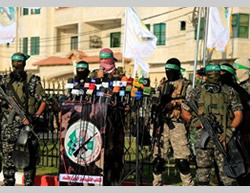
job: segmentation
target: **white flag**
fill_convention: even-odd
[[[214,48],[218,51],[222,51],[221,52],[225,51],[225,48],[228,42],[230,37],[231,19],[231,8],[227,7],[211,7],[209,13],[208,35],[207,40],[207,48]]]
[[[157,38],[154,34],[149,31],[145,25],[138,16],[134,10],[130,7],[128,7],[127,10],[126,18],[125,31],[125,40],[123,49],[124,57],[129,58],[134,58],[132,59],[139,58],[146,58],[150,56],[152,52],[156,47]]]
[[[144,62],[141,58],[137,58],[136,60],[135,58],[134,71],[133,77],[135,77],[136,73],[136,72],[138,69],[139,66],[141,69],[142,76],[144,76],[144,77],[149,73],[150,67],[148,63]]]
[[[10,43],[14,41],[16,30],[16,23],[15,12],[15,8],[13,7],[0,7],[0,43]]]

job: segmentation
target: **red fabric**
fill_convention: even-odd
[[[107,72],[113,70],[115,67],[114,59],[113,58],[109,58],[104,61],[99,60],[101,66],[104,67],[104,72]]]

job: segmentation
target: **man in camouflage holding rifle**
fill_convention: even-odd
[[[242,105],[238,93],[233,88],[221,83],[220,66],[217,64],[210,64],[205,66],[205,71],[207,78],[206,82],[199,87],[194,89],[187,95],[186,99],[182,104],[182,117],[191,123],[191,127],[196,128],[196,144],[195,144],[197,168],[196,173],[196,184],[202,186],[208,186],[210,183],[210,174],[215,161],[218,166],[219,172],[219,176],[224,185],[238,185],[235,179],[227,176],[224,169],[225,161],[224,163],[225,158],[223,153],[216,143],[219,139],[219,141],[226,151],[228,151],[228,145],[233,135],[234,130],[239,125],[243,118],[242,111]],[[207,132],[207,128],[202,124],[200,118],[201,116],[210,121],[218,125],[213,129],[217,129],[216,135],[217,133],[216,139],[211,137],[206,140],[205,148],[203,141],[204,143],[203,137],[205,132]],[[197,105],[197,112],[190,106],[194,103]],[[213,121],[209,120],[211,116],[215,117]]]
[[[24,169],[24,182],[26,186],[30,186],[34,184],[36,170],[36,166],[39,162],[39,143],[35,133],[29,132],[25,132],[26,127],[32,128],[33,127],[36,132],[36,128],[31,125],[40,119],[41,119],[41,115],[46,106],[46,102],[45,93],[41,85],[39,76],[34,75],[26,72],[24,69],[27,59],[30,57],[20,52],[13,54],[11,58],[13,70],[10,74],[3,77],[1,88],[5,92],[6,96],[12,97],[16,104],[22,109],[26,116],[23,120],[13,106],[3,97],[3,93],[0,94],[1,102],[1,106],[3,113],[3,117],[1,121],[1,126],[2,128],[1,133],[3,164],[4,185],[9,186],[15,186],[15,173],[17,167]],[[24,146],[21,146],[19,142],[24,142]]]
[[[190,167],[190,162],[191,153],[188,142],[187,135],[187,130],[185,126],[184,121],[181,117],[181,106],[182,102],[186,95],[191,89],[191,85],[189,81],[181,77],[181,65],[180,61],[176,58],[171,58],[166,62],[165,69],[167,80],[162,83],[161,87],[161,91],[160,104],[157,111],[161,111],[160,114],[160,119],[163,123],[157,128],[153,128],[156,130],[162,129],[162,133],[156,132],[161,135],[161,145],[157,144],[159,145],[154,148],[154,157],[156,157],[154,162],[153,185],[156,186],[162,185],[162,175],[163,171],[161,166],[159,165],[165,162],[160,161],[159,156],[166,159],[171,145],[173,149],[173,152],[176,166],[180,173],[180,177],[184,186],[189,186],[193,185],[193,182]],[[157,149],[161,147],[161,151]],[[162,155],[157,155],[161,152]]]

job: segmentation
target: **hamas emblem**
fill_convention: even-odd
[[[101,152],[102,142],[100,133],[97,127],[95,127],[92,123],[85,121],[78,121],[69,127],[65,137],[64,144],[65,150],[68,157],[75,163],[84,166],[96,160],[100,153]]]

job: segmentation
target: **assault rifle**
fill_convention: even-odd
[[[222,144],[219,140],[218,129],[220,126],[213,121],[213,123],[211,123],[212,121],[199,114],[198,108],[194,100],[189,100],[188,105],[194,112],[199,120],[200,120],[204,127],[205,131],[204,135],[201,138],[200,144],[202,148],[205,148],[208,139],[212,139],[214,143],[218,149],[222,154],[224,158],[224,171],[226,175],[233,178],[237,178],[238,177],[246,172],[244,162],[243,164],[243,159],[233,139],[231,139],[227,146],[228,150],[228,152],[233,152],[234,156],[232,155],[228,155],[228,154],[224,149],[223,145]]]
[[[154,131],[160,127],[158,126],[163,126],[163,123],[166,122],[167,126],[168,124],[169,129],[174,129],[175,127],[171,119],[165,119],[164,116],[167,112],[167,111],[165,108],[166,104],[174,100],[184,99],[184,97],[183,96],[172,98],[171,96],[174,90],[174,88],[172,84],[171,85],[169,81],[166,81],[164,84],[163,88],[162,93],[159,93],[160,96],[158,96],[158,105],[154,104],[152,108],[152,112],[154,125]],[[160,92],[159,90],[158,92]]]
[[[23,128],[25,128],[25,131],[30,132],[39,140],[39,138],[36,133],[35,133],[33,128],[34,128],[32,124],[31,123],[31,118],[27,115],[25,113],[16,102],[13,98],[13,97],[7,95],[4,90],[3,90],[1,86],[0,87],[0,93],[3,97],[12,107],[15,112],[16,113],[21,117],[22,121],[26,118],[29,122],[29,125],[27,125]],[[19,136],[18,142],[21,144],[25,144],[27,142],[28,138],[25,137],[25,139],[21,136]],[[15,114],[11,115],[14,116],[14,115]],[[19,138],[21,137],[21,139]]]

